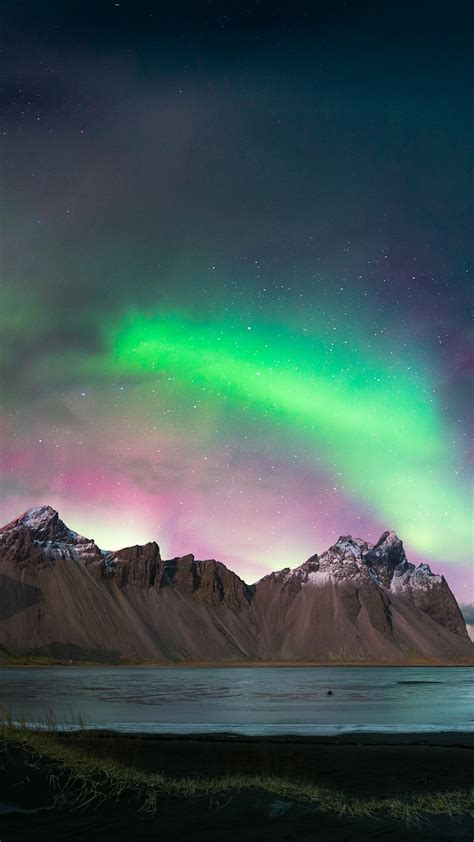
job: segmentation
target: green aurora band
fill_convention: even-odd
[[[276,325],[229,322],[198,323],[177,315],[151,317],[134,313],[108,334],[112,352],[105,363],[110,375],[168,377],[197,397],[222,404],[245,424],[250,410],[263,425],[276,425],[305,446],[307,459],[337,477],[347,496],[364,499],[382,521],[395,528],[416,551],[464,561],[470,538],[470,525],[458,484],[446,484],[446,476],[454,475],[453,454],[425,375],[391,359],[386,360],[347,341],[320,340],[307,333],[291,333]],[[456,549],[452,543],[452,534],[458,536]]]

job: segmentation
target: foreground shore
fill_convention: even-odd
[[[128,659],[114,660],[59,659],[40,655],[11,655],[7,657],[0,652],[0,668],[66,667],[75,668],[94,667],[102,669],[132,668],[154,669],[158,668],[185,669],[207,668],[211,669],[272,668],[283,668],[346,667],[372,667],[376,668],[385,667],[389,668],[398,667],[434,667],[438,668],[465,667],[474,665],[474,660],[470,658],[453,661],[430,659],[412,658],[398,661],[356,660],[287,660],[282,661],[274,660],[221,660],[217,661],[201,660],[174,660],[148,661]]]
[[[376,733],[344,734],[340,736],[294,736],[250,737],[231,734],[162,735],[146,734],[124,734],[106,731],[63,734],[61,738],[67,744],[81,746],[101,757],[112,757],[119,762],[151,772],[164,771],[171,776],[188,777],[234,773],[252,774],[256,772],[306,781],[316,781],[319,785],[363,797],[370,797],[418,792],[474,786],[474,733],[447,732],[394,734]]]
[[[95,799],[82,805],[75,801],[72,788],[67,799],[55,804],[52,781],[58,780],[57,767],[45,751],[8,739],[4,741],[2,801],[4,805],[0,813],[0,839],[4,840],[62,839],[115,840],[219,840],[259,842],[291,840],[385,840],[405,842],[436,840],[460,840],[472,842],[472,799],[465,798],[463,810],[450,817],[461,794],[474,788],[474,733],[392,734],[353,734],[336,737],[245,737],[221,734],[192,736],[123,734],[101,731],[54,734],[54,744],[60,747],[60,753],[97,758],[100,763],[117,762],[117,768],[173,778],[173,789],[164,787],[157,795],[156,810],[151,816],[140,812],[127,792],[110,800]],[[341,793],[358,815],[331,806],[331,793]],[[330,795],[317,802],[305,795],[314,784]],[[220,791],[214,783],[227,777],[242,781],[240,785]],[[413,804],[416,798],[417,808],[407,810],[408,825],[404,820],[399,804]],[[251,776],[260,776],[260,786],[247,786]],[[207,793],[203,784],[211,777],[214,782]]]

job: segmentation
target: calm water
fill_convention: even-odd
[[[268,734],[332,734],[354,730],[399,731],[424,731],[443,730],[474,731],[474,670],[469,668],[263,668],[182,669],[162,668],[48,668],[0,669],[0,709],[16,716],[23,712],[28,720],[36,721],[50,711],[60,724],[82,717],[87,726],[112,728],[116,730],[181,733],[218,731],[235,732],[251,735]],[[326,696],[329,688],[334,696]]]

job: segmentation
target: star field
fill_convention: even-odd
[[[347,533],[374,540],[388,527],[397,530],[412,561],[426,561],[446,575],[460,601],[472,601],[470,325],[472,254],[472,110],[467,5],[460,4],[456,17],[435,2],[428,13],[403,5],[329,3],[281,5],[208,3],[205,7],[122,2],[6,4],[1,105],[3,194],[2,373],[1,515],[4,523],[30,506],[47,503],[57,508],[66,522],[107,549],[157,538],[165,557],[193,551],[200,557],[217,557],[251,582],[275,567],[295,565]]]

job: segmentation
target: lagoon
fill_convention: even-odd
[[[214,668],[192,667],[75,667],[0,667],[0,711],[34,723],[50,715],[61,727],[72,727],[81,720],[86,727],[128,732],[157,733],[234,733],[252,736],[292,734],[301,736],[332,735],[351,732],[474,732],[474,670],[468,667],[224,667]]]

